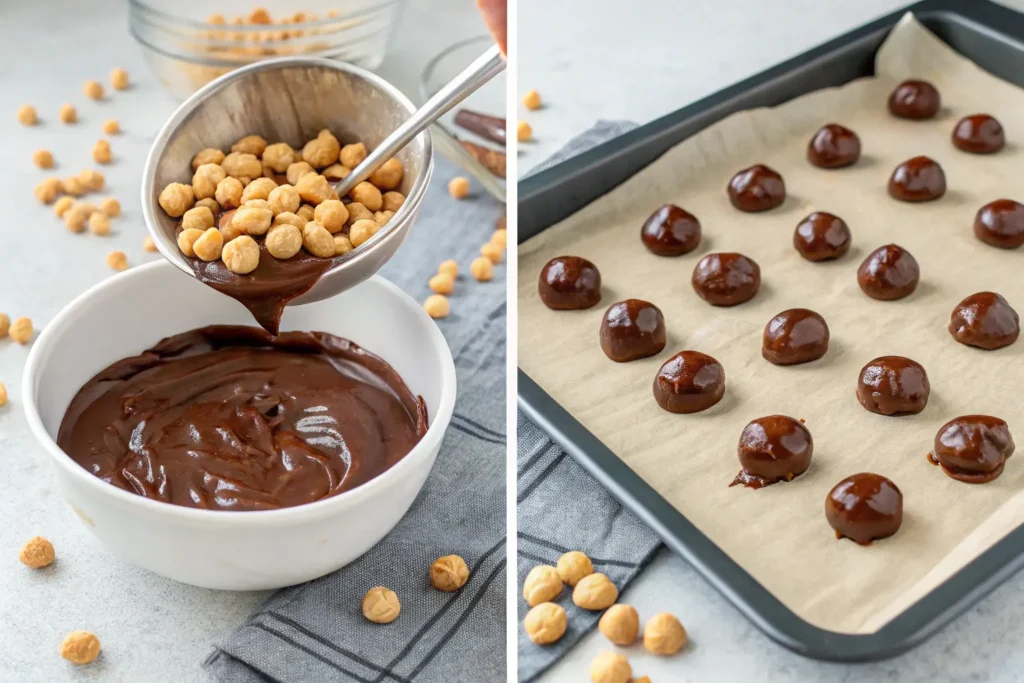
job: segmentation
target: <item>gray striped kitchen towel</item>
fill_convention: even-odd
[[[581,550],[591,557],[595,570],[607,574],[621,592],[661,546],[658,537],[619,503],[578,464],[520,412],[517,421],[517,465],[518,585],[520,589],[529,570],[537,564],[554,565],[561,554],[570,550]],[[583,610],[574,606],[567,588],[556,600],[568,613],[568,628],[565,636],[555,644],[543,647],[532,644],[520,627],[518,635],[518,679],[523,683],[534,680],[579,641],[597,622],[601,613]],[[632,129],[636,124],[618,121],[602,121],[573,140],[534,171],[541,170]],[[528,609],[525,601],[518,597],[520,623]]]
[[[504,209],[480,189],[461,202],[447,194],[447,181],[459,174],[454,164],[438,157],[419,220],[383,274],[419,300],[430,294],[427,283],[441,261],[456,258],[462,271],[450,299],[452,315],[438,322],[455,356],[458,390],[455,414],[429,479],[408,513],[385,539],[351,565],[312,582],[278,591],[212,653],[204,665],[215,679],[228,683],[312,683],[350,681],[382,683],[485,682],[506,680],[506,617],[505,388],[506,284],[504,264],[496,267],[493,282],[476,282],[467,269],[482,243],[487,241]],[[460,554],[471,568],[468,583],[454,594],[437,591],[429,585],[428,567],[439,555]],[[367,589],[381,584],[396,590],[402,605],[400,618],[388,625],[370,624],[361,614],[361,600]]]

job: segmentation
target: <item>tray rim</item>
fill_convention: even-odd
[[[771,639],[802,656],[826,661],[849,662],[875,661],[897,656],[926,640],[1024,566],[1024,527],[1023,523],[873,633],[847,634],[817,627],[797,615],[760,584],[531,379],[521,368],[517,368],[517,403],[520,409],[621,502],[657,533],[664,543],[689,563],[738,610]],[[519,203],[527,202],[551,186],[588,173],[592,169],[687,120],[725,104],[733,98],[880,31],[888,32],[907,11],[926,16],[953,15],[1001,36],[1024,42],[1024,15],[986,0],[924,0],[904,7],[702,99],[519,181]],[[551,225],[517,238],[520,244]]]

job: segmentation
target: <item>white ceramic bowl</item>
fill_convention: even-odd
[[[327,574],[357,559],[390,531],[407,511],[430,471],[453,412],[457,387],[452,352],[435,324],[416,302],[388,281],[376,276],[332,299],[285,310],[281,330],[325,331],[351,340],[385,359],[427,404],[430,426],[425,436],[409,454],[390,469],[359,487],[311,504],[271,511],[233,512],[192,509],[147,499],[107,484],[78,465],[57,446],[55,438],[67,406],[84,382],[113,362],[153,346],[159,339],[209,324],[254,324],[250,314],[240,304],[178,271],[172,264],[162,261],[128,270],[91,288],[63,309],[35,340],[24,372],[24,407],[30,427],[55,467],[59,482],[72,507],[90,531],[120,557],[164,576],[200,587],[235,590],[271,589],[299,583]]]

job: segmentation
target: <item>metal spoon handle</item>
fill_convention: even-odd
[[[377,146],[349,175],[334,185],[339,196],[345,196],[357,184],[368,178],[378,167],[391,158],[417,135],[431,125],[441,116],[458,104],[505,68],[505,61],[496,45],[490,48],[447,84],[431,97],[414,113]]]

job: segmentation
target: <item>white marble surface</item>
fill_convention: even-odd
[[[29,316],[40,329],[79,292],[111,275],[104,258],[113,248],[125,251],[132,265],[160,257],[141,251],[144,232],[139,203],[139,178],[150,141],[177,104],[161,90],[143,61],[141,51],[127,33],[126,4],[118,0],[18,2],[0,1],[0,19],[5,35],[0,44],[0,183],[4,197],[3,246],[0,250],[0,311],[13,317]],[[6,385],[10,399],[0,414],[0,680],[23,683],[81,680],[182,683],[206,679],[199,666],[216,642],[240,624],[265,594],[220,592],[191,588],[156,576],[115,559],[89,534],[64,501],[44,455],[30,435],[22,411],[21,373],[28,349],[3,338],[0,342],[0,381]],[[105,238],[69,233],[51,211],[34,200],[33,187],[49,173],[32,166],[32,151],[45,147],[54,153],[58,166],[51,172],[65,178],[93,165],[90,153],[106,118],[118,118],[124,133],[111,139],[115,163],[102,169],[109,188],[95,198],[113,195],[122,203],[124,214],[113,222],[114,234]],[[379,70],[413,97],[424,61],[450,43],[485,31],[472,6],[462,0],[433,0],[429,3],[411,1],[394,41],[395,50]],[[91,666],[76,669],[59,658],[58,649],[65,634],[74,629],[93,630],[101,639],[104,655]],[[97,104],[80,94],[85,79],[99,79],[106,87],[108,71],[117,65],[129,69],[135,87]],[[21,544],[37,533],[53,540],[59,560],[50,568],[35,573],[16,560]],[[27,102],[38,108],[41,124],[27,129],[15,122],[15,110]],[[78,106],[79,124],[67,127],[57,122],[57,111],[64,101]],[[82,339],[82,344],[101,344],[103,339]]]
[[[599,118],[648,122],[906,4],[901,0],[860,0],[854,3],[813,0],[689,0],[684,3],[661,0],[634,0],[626,6],[610,0],[519,0],[519,93],[537,88],[546,104],[540,111],[520,113],[533,125],[535,141],[520,146],[519,171],[521,176]],[[1024,616],[1024,574],[1014,577],[932,639],[906,655],[882,663],[854,666],[816,662],[798,656],[775,644],[756,629],[679,557],[664,550],[620,600],[636,606],[642,619],[662,610],[678,614],[690,632],[691,642],[684,654],[668,659],[652,657],[640,645],[627,650],[635,675],[649,675],[652,681],[838,682],[843,681],[1024,681],[1024,631],[1018,626]],[[595,631],[540,680],[549,683],[585,680],[589,663],[598,652],[613,646]],[[1024,11],[1024,0],[1007,0],[1003,3]]]

